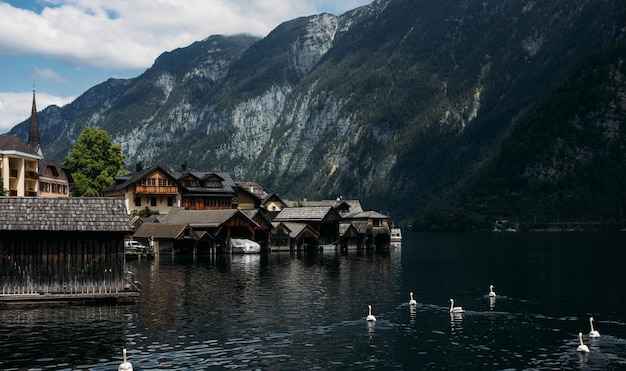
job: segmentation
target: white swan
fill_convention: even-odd
[[[410,292],[410,296],[409,305],[416,305],[417,303],[413,296],[413,292]]]
[[[367,315],[366,320],[372,322],[376,321],[376,318],[372,313],[371,305],[368,305],[368,317]]]
[[[496,294],[494,290],[494,286],[492,285],[490,285],[489,290],[490,288],[489,297],[496,297]]]
[[[455,307],[454,304],[454,300],[452,299],[450,299],[450,313],[463,313],[464,311],[462,307],[458,306]]]
[[[578,353],[579,352],[588,353],[589,351],[589,350],[588,346],[583,343],[582,336],[582,332],[578,332],[580,333],[578,335],[580,344],[577,348]]]
[[[593,321],[594,321],[593,317],[590,317],[589,319],[591,331],[590,330],[589,336],[593,338],[597,338],[601,337],[600,333],[598,331],[594,329],[593,325]]]
[[[123,363],[119,365],[118,371],[133,371],[133,367],[131,363],[126,361],[126,350],[124,347],[123,352]]]

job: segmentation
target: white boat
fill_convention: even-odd
[[[230,242],[231,252],[233,253],[246,254],[250,254],[259,253],[261,249],[261,245],[256,242],[246,239],[239,239],[231,238]]]
[[[400,243],[402,240],[402,235],[401,230],[402,229],[393,227],[391,230],[390,241],[393,243]]]
[[[334,243],[320,244],[319,247],[321,251],[335,251],[337,246],[336,242]]]

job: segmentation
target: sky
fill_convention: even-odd
[[[38,112],[52,104],[62,106],[70,102],[90,88],[110,78],[129,78],[138,76],[153,64],[154,60],[164,52],[183,47],[212,35],[230,35],[242,33],[264,36],[281,23],[299,17],[327,12],[337,15],[369,3],[373,0],[0,0],[0,134],[6,133],[14,126],[30,116],[33,88],[36,89],[36,101]]]

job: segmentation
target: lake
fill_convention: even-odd
[[[369,252],[291,253],[287,252],[207,257],[161,256],[158,262],[150,259],[128,261],[128,268],[135,272],[144,289],[138,303],[130,306],[66,307],[36,307],[0,309],[0,369],[63,370],[69,369],[118,370],[124,347],[135,370],[236,369],[249,370],[307,370],[318,369],[437,370],[626,370],[626,233],[499,233],[405,234],[402,247],[381,255]],[[579,331],[591,350],[587,355],[576,352]],[[449,298],[466,310],[462,315],[449,314]],[[589,316],[602,338],[589,339]],[[370,305],[377,320],[372,323],[365,320]],[[488,298],[490,283],[495,286],[496,300]],[[414,306],[407,304],[412,290],[418,303]]]

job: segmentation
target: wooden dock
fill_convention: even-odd
[[[134,304],[140,295],[139,291],[124,291],[113,293],[78,293],[66,294],[58,293],[36,294],[10,294],[0,295],[0,307],[4,307],[18,305],[38,305],[43,304],[48,305],[52,304],[65,305],[95,305]]]

